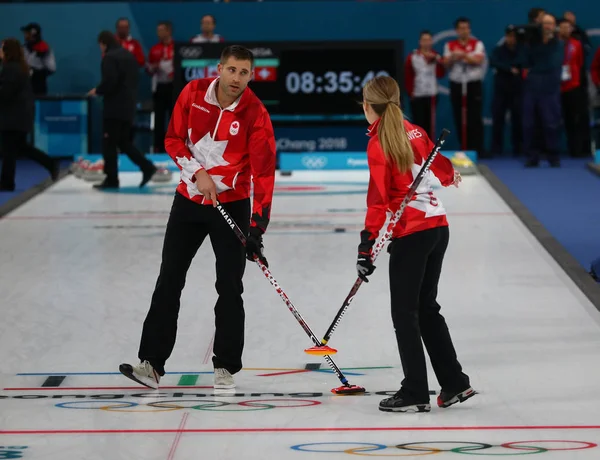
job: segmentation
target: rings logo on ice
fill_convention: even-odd
[[[200,47],[191,47],[187,46],[189,47],[183,47],[179,49],[179,54],[184,58],[197,58],[201,56],[203,52],[202,48]]]
[[[597,444],[589,442],[573,441],[539,440],[537,441],[520,441],[508,442],[498,445],[479,442],[453,441],[433,441],[404,443],[393,446],[388,446],[381,444],[357,442],[330,442],[301,444],[292,446],[292,450],[315,453],[342,453],[354,455],[379,457],[384,456],[416,456],[431,455],[441,453],[449,453],[469,455],[504,456],[524,455],[544,453],[554,451],[571,451],[595,448]],[[387,449],[395,449],[414,453],[393,453],[385,454],[379,453]],[[493,452],[480,452],[491,450]]]
[[[323,169],[327,165],[328,161],[325,156],[304,156],[301,161],[303,165],[308,169]]]
[[[100,410],[112,412],[138,412],[142,413],[153,412],[163,412],[179,410],[230,411],[249,411],[266,410],[278,408],[286,409],[306,407],[320,405],[319,401],[300,399],[264,399],[235,402],[231,402],[211,400],[182,400],[164,401],[163,400],[144,404],[128,401],[119,400],[91,401],[73,401],[56,404],[56,407],[65,409],[92,410]]]

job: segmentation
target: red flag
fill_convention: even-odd
[[[277,77],[277,67],[256,67],[254,74],[254,81],[276,81]]]

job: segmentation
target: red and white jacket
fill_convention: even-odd
[[[173,81],[174,75],[174,67],[173,63],[174,53],[174,42],[172,39],[171,42],[167,44],[160,42],[152,47],[149,52],[147,69],[149,74],[153,76],[152,81],[152,88],[155,89],[157,84],[170,83]]]
[[[404,126],[412,145],[414,156],[414,163],[410,172],[401,173],[393,163],[386,158],[380,143],[377,132],[380,118],[369,127],[370,138],[367,149],[367,153],[370,176],[367,197],[367,210],[364,232],[369,234],[369,240],[376,240],[387,218],[387,212],[396,212],[425,161],[435,146],[423,129],[405,120]],[[438,153],[426,174],[393,230],[393,238],[398,238],[416,232],[448,225],[445,210],[441,202],[433,193],[433,175],[445,186],[454,184],[454,169],[450,160]]]
[[[426,57],[420,50],[414,50],[407,58],[404,65],[405,85],[407,91],[410,97],[431,97],[437,95],[438,91],[437,80],[445,75],[445,68],[442,61],[442,57],[434,51],[435,57],[431,58]]]
[[[176,192],[199,204],[212,205],[197,189],[195,173],[202,169],[207,171],[215,183],[219,201],[224,203],[249,198],[252,181],[254,187],[251,225],[265,231],[269,222],[275,177],[276,155],[276,144],[270,116],[262,103],[251,89],[247,88],[232,105],[224,109],[220,107],[216,95],[218,79],[206,78],[191,81],[184,87],[175,104],[165,139],[165,149],[181,170],[180,181]]]
[[[470,38],[464,45],[459,39],[453,40],[446,43],[444,49],[444,57],[448,57],[454,52],[465,52],[469,57],[481,56],[485,57],[481,64],[468,64],[462,61],[455,61],[449,66],[448,79],[454,83],[466,83],[483,80],[487,69],[487,60],[486,51],[482,41],[475,38]]]
[[[142,67],[145,65],[145,58],[143,50],[140,42],[130,36],[123,40],[122,40],[117,37],[117,39],[123,48],[127,49],[129,51],[134,55],[139,66]]]
[[[564,42],[565,49],[561,77],[561,92],[565,92],[573,90],[580,86],[580,78],[581,72],[584,62],[583,48],[581,42],[573,38],[570,38]]]

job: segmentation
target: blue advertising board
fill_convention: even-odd
[[[70,157],[89,152],[89,103],[88,99],[79,97],[75,98],[49,97],[36,99],[36,112],[34,124],[34,145],[51,156],[58,157]]]

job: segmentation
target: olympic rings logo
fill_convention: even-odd
[[[538,440],[536,441],[521,441],[507,442],[499,445],[477,442],[447,441],[434,441],[405,443],[392,446],[374,443],[350,442],[331,442],[300,444],[290,447],[294,450],[315,453],[342,453],[361,456],[382,457],[410,457],[430,455],[441,453],[449,453],[471,455],[506,456],[527,455],[545,453],[551,451],[571,451],[588,449],[597,447],[596,443],[576,441]],[[380,453],[390,448],[392,453]],[[551,447],[559,443],[560,447]],[[488,451],[493,449],[493,453]]]
[[[197,58],[201,56],[203,52],[202,48],[201,47],[193,46],[188,46],[186,47],[181,47],[179,50],[179,54],[184,58]]]
[[[325,156],[305,156],[300,160],[304,166],[309,169],[322,169],[327,165],[328,161]]]
[[[321,403],[313,400],[293,399],[268,399],[231,402],[211,400],[189,400],[181,399],[183,400],[159,401],[142,404],[128,401],[112,400],[73,401],[56,404],[56,407],[65,409],[88,410],[102,410],[110,412],[135,412],[139,413],[150,412],[165,412],[185,409],[190,410],[217,411],[231,412],[238,411],[251,411],[266,410],[278,408],[296,408],[320,405]]]

